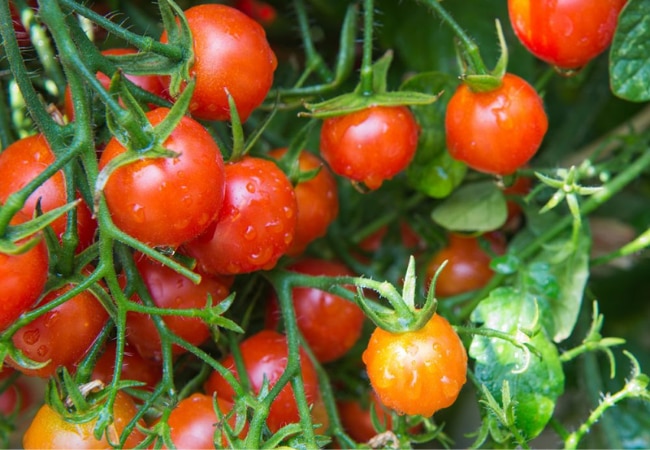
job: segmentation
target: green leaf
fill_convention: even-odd
[[[557,348],[551,343],[542,331],[529,338],[520,330],[532,327],[539,312],[537,308],[542,308],[533,297],[520,292],[512,288],[500,288],[492,291],[489,298],[482,301],[473,313],[471,319],[476,323],[483,323],[482,328],[498,330],[516,336],[519,342],[534,347],[541,357],[518,348],[505,340],[477,335],[473,338],[469,351],[470,356],[476,360],[475,373],[477,381],[487,388],[491,395],[500,402],[504,383],[508,383],[511,396],[515,403],[515,425],[528,440],[536,437],[545,427],[552,416],[557,399],[564,391],[564,375]]]
[[[503,192],[492,182],[488,181],[463,185],[455,191],[432,211],[432,217],[435,222],[447,229],[453,231],[465,231],[482,232],[494,230],[500,227],[505,223],[507,216],[506,201]]]
[[[548,303],[550,316],[548,320],[547,333],[556,342],[561,342],[572,333],[578,317],[589,272],[589,262],[591,241],[588,230],[583,227],[574,246],[570,230],[546,243],[541,251],[528,261],[527,265],[519,271],[518,286],[524,291]],[[548,212],[541,216],[534,214],[527,214],[530,228],[519,234],[511,244],[511,251],[515,253],[520,246],[529,242],[545,229],[543,225],[559,220],[560,216],[553,212]]]
[[[439,100],[431,104],[414,106],[410,107],[416,117],[421,130],[416,155],[407,170],[407,179],[410,186],[434,198],[443,198],[449,195],[462,181],[467,170],[466,165],[451,158],[446,149],[446,143],[444,125],[446,106],[458,84],[458,79],[442,72],[426,72],[410,78],[400,87],[401,90],[416,91],[439,96]]]
[[[639,102],[650,100],[650,85],[648,81],[650,77],[650,60],[648,56],[650,52],[650,3],[646,0],[629,0],[619,17],[617,29],[610,50],[610,63],[609,67],[612,91],[618,96],[626,100]]]

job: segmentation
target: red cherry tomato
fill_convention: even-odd
[[[530,160],[539,149],[548,127],[548,122],[542,101],[535,89],[524,80],[513,74],[506,74],[498,88],[488,92],[474,92],[465,84],[460,84],[447,105],[445,120],[446,140],[449,153],[453,158],[464,162],[470,167],[478,171],[492,174],[503,175],[511,174]]]
[[[26,252],[15,255],[0,253],[0,291],[3,296],[0,306],[0,331],[6,328],[33,305],[43,292],[48,275],[49,258],[46,244],[42,236],[40,241]],[[12,219],[10,223],[16,225],[26,222],[29,218],[24,214],[19,212]]]
[[[619,14],[627,0],[508,0],[508,9],[511,23],[518,38],[527,49],[537,57],[559,68],[566,69],[578,69],[603,52],[611,43],[616,27]]]
[[[139,87],[156,95],[164,98],[166,90],[158,76],[154,75],[140,75],[124,74],[124,77]],[[64,110],[66,115],[70,121],[74,121],[74,110],[72,100],[71,91],[67,85],[64,96]],[[114,56],[133,54],[137,53],[138,49],[128,48],[115,48],[105,50],[101,52],[104,55],[116,55]],[[105,89],[109,89],[111,78],[103,73],[97,72],[96,77]],[[155,105],[150,105],[150,107],[155,107]]]
[[[32,395],[29,387],[23,379],[19,378],[11,380],[9,378],[13,376],[16,372],[13,368],[4,366],[0,372],[0,415],[6,417],[14,416],[20,413],[27,411],[32,403]]]
[[[332,294],[315,288],[300,287],[292,289],[292,297],[297,319],[298,327],[317,359],[323,363],[335,360],[346,354],[358,340],[361,334],[365,316],[362,310],[354,303]],[[353,272],[340,262],[309,258],[295,263],[286,268],[291,271],[316,276],[356,276]],[[280,312],[276,298],[274,295],[268,305],[266,325],[270,328],[274,328],[280,320]]]
[[[148,289],[155,306],[166,309],[175,309],[204,308],[210,295],[214,306],[229,295],[229,289],[219,278],[203,274],[199,284],[195,284],[184,276],[165,266],[142,255],[136,255],[135,259],[138,271]],[[127,316],[127,339],[137,350],[140,355],[145,358],[158,361],[162,359],[160,335],[150,315],[128,311]],[[195,345],[199,345],[209,338],[210,330],[208,326],[202,319],[193,317],[183,317],[170,315],[161,317],[169,330],[180,337]],[[179,346],[173,346],[173,351],[178,355],[186,350]],[[135,295],[134,300],[141,301]]]
[[[120,380],[133,380],[145,383],[142,389],[153,390],[162,377],[162,368],[159,364],[141,357],[138,352],[127,343],[124,349]],[[116,341],[108,342],[103,352],[96,362],[91,377],[92,380],[99,380],[106,384],[112,383],[115,369],[116,347]]]
[[[217,215],[224,195],[224,170],[223,159],[218,146],[204,127],[189,117],[184,117],[164,143],[164,147],[180,155],[172,158],[154,158],[139,160],[118,168],[109,177],[103,192],[114,223],[126,233],[152,246],[177,246],[195,237],[206,229]],[[114,138],[106,146],[98,163],[102,170],[111,160],[127,150]],[[147,113],[148,120],[154,126],[162,122],[169,112],[168,108],[158,108]]]
[[[233,97],[242,123],[246,120],[251,112],[263,102],[273,82],[273,74],[277,66],[277,59],[266,38],[265,31],[261,25],[237,9],[225,5],[215,4],[203,4],[189,8],[184,12],[192,33],[195,61],[190,72],[197,79],[189,109],[194,117],[207,120],[230,120],[230,111],[226,91]],[[167,43],[167,36],[164,32],[160,42]]]
[[[253,392],[259,393],[265,378],[268,382],[270,387],[274,386],[286,368],[288,353],[288,346],[285,336],[271,330],[264,330],[242,341],[239,347],[248,378]],[[299,414],[291,384],[287,384],[273,401],[267,420],[267,425],[271,431],[275,432],[285,425],[299,422]],[[301,372],[304,383],[306,396],[309,404],[314,404],[320,395],[316,371],[306,354],[301,350],[300,358]],[[221,397],[227,400],[233,400],[234,392],[232,388],[218,372],[214,371],[205,383],[205,390],[207,394],[217,393]],[[229,355],[221,363],[239,379],[233,356]]]
[[[189,255],[195,258],[200,268],[207,273],[230,275],[251,272],[262,269],[267,270],[273,268],[280,257],[284,255],[293,241],[297,222],[297,204],[294,189],[287,177],[273,162],[255,157],[246,157],[236,162],[227,164],[225,169],[226,185],[225,198],[217,219],[203,235],[183,246]]]
[[[435,288],[436,297],[447,297],[482,288],[487,284],[494,274],[490,267],[491,257],[481,247],[477,238],[451,233],[447,246],[436,253],[427,266],[426,272],[427,276],[427,284],[429,284],[436,272],[444,261],[448,262],[438,277]],[[497,254],[502,254],[505,249],[505,242],[500,234],[487,234],[486,237],[490,242],[493,251]]]
[[[336,181],[329,169],[318,157],[307,151],[301,151],[298,160],[300,171],[306,172],[321,169],[314,178],[296,185],[295,191],[298,208],[297,226],[293,242],[287,254],[294,256],[303,253],[308,244],[317,238],[325,235],[328,227],[337,217],[339,208],[338,197],[338,190]],[[278,149],[270,152],[269,156],[275,159],[279,159],[286,153],[287,149]]]
[[[108,319],[108,314],[99,301],[90,291],[83,291],[19,329],[12,338],[14,346],[30,359],[37,362],[50,362],[41,369],[30,369],[22,367],[11,359],[7,362],[21,372],[31,376],[46,377],[53,375],[56,369],[61,366],[65,366],[69,371],[73,371],[75,364],[79,362],[92,346]],[[46,295],[40,304],[46,304],[57,299],[63,294],[71,289],[74,285],[69,284]]]
[[[323,122],[320,138],[321,154],[335,173],[355,181],[362,182],[370,189],[376,189],[385,181],[405,169],[411,161],[417,148],[419,128],[413,115],[409,109],[403,106],[393,107],[376,106],[345,115],[327,119]]]
[[[394,334],[378,328],[372,334],[367,347],[362,356],[372,386],[382,404],[400,413],[415,415],[430,416],[439,410],[453,404],[466,381],[467,361],[467,354],[459,337],[447,321],[436,313],[424,327],[417,331]]]
[[[31,422],[23,437],[23,448],[28,449],[114,449],[111,443],[115,444],[122,434],[124,429],[137,413],[137,409],[131,397],[120,391],[117,395],[113,408],[113,422],[109,425],[101,439],[95,439],[94,433],[97,417],[86,422],[76,423],[69,422],[49,405],[43,405]],[[146,437],[138,428],[134,428],[125,441],[123,448],[134,448]],[[144,427],[144,423],[140,421],[140,426]]]
[[[215,437],[216,427],[220,425],[221,420],[217,415],[213,402],[213,397],[199,393],[195,393],[179,402],[171,411],[167,422],[170,429],[170,438],[176,449],[202,449],[215,448]],[[216,404],[222,414],[227,415],[233,409],[233,403],[222,398],[216,397]],[[226,420],[232,432],[236,425],[236,415]],[[230,447],[227,438],[221,433],[220,446],[224,448]],[[244,438],[248,429],[247,423],[238,437]]]
[[[0,153],[0,203],[5,203],[10,195],[20,190],[39,175],[56,160],[55,156],[43,135],[38,134],[15,141]],[[41,211],[46,212],[66,204],[66,182],[63,171],[59,171],[37,188],[28,198],[21,211],[32,217],[40,200]],[[82,250],[91,244],[97,225],[88,206],[82,200],[77,207],[77,229],[79,240],[78,251]],[[60,238],[66,229],[67,213],[50,224],[55,234]]]

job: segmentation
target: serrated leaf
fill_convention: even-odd
[[[466,164],[452,159],[446,150],[446,143],[444,125],[446,106],[458,83],[458,79],[448,74],[440,72],[426,72],[409,78],[399,89],[410,91],[417,91],[440,96],[436,102],[425,105],[418,105],[411,108],[421,128],[416,155],[407,170],[407,181],[414,188],[433,198],[443,198],[448,196],[462,181],[467,170]]]
[[[648,81],[650,77],[650,60],[648,56],[650,52],[650,3],[646,0],[629,0],[619,16],[617,29],[610,50],[610,62],[609,66],[612,90],[614,94],[626,100],[639,102],[650,100],[650,85]]]
[[[464,185],[459,188],[434,209],[431,216],[435,222],[450,231],[461,231],[484,232],[497,229],[503,225],[507,218],[507,210],[506,201],[503,193],[493,182],[480,182]]]
[[[520,342],[533,346],[541,357],[525,351],[502,339],[492,338],[477,335],[473,338],[469,351],[470,356],[476,360],[475,373],[477,381],[487,388],[491,395],[500,402],[504,382],[508,383],[511,396],[515,403],[515,425],[528,440],[534,438],[544,429],[551,418],[558,398],[564,391],[564,374],[557,349],[542,331],[529,338],[517,331],[532,326],[541,308],[541,315],[545,315],[544,306],[537,303],[534,297],[511,288],[500,288],[492,291],[489,298],[482,301],[472,314],[472,321],[481,324],[483,328],[498,330],[518,337]]]

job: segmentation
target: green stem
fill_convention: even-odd
[[[306,57],[307,74],[315,70],[324,82],[331,82],[334,76],[325,63],[320,54],[316,51],[314,47],[306,11],[303,0],[294,0],[294,8],[297,14],[298,24]],[[301,86],[299,83],[297,87]]]
[[[440,17],[451,29],[460,43],[468,59],[470,66],[470,72],[474,74],[489,74],[489,73],[480,55],[478,47],[472,38],[468,35],[445,9],[441,4],[440,0],[418,0],[423,3],[432,11]]]
[[[374,0],[364,0],[364,23],[363,50],[360,77],[361,95],[369,96],[373,94],[374,90],[374,76],[372,67],[373,65],[373,40],[374,18]]]
[[[615,251],[592,260],[590,264],[592,266],[606,264],[613,260],[635,254],[650,246],[650,229],[648,229],[632,241]]]

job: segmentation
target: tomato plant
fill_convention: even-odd
[[[357,305],[333,294],[313,288],[295,288],[292,293],[292,297],[296,314],[298,327],[315,356],[319,361],[324,363],[338,359],[354,346],[361,336],[364,319],[364,314]],[[315,259],[303,259],[287,267],[290,271],[317,276],[321,275],[332,276],[354,276],[353,272],[340,262]],[[271,298],[266,314],[266,323],[269,328],[275,328],[280,320],[280,312],[276,298]]]
[[[647,179],[650,172],[649,2],[644,0],[558,1],[317,0],[200,2],[196,0],[81,2],[73,0],[0,1],[0,363],[11,376],[0,383],[0,440],[5,447],[92,447],[373,448],[453,447],[472,448],[650,448],[647,255],[650,240]],[[33,423],[14,403],[22,381],[34,386],[29,402],[47,405]],[[125,393],[133,398],[127,420],[117,414]]]
[[[508,10],[511,23],[516,35],[525,47],[537,57],[561,69],[578,69],[585,65],[608,48],[613,38],[619,14],[627,0],[610,0],[599,2],[595,5],[589,2],[562,1],[550,1],[508,0]]]
[[[467,361],[467,354],[462,342],[447,320],[435,314],[420,330],[398,334],[389,333],[379,328],[374,331],[363,355],[371,384],[381,403],[401,413],[429,416],[441,409],[453,404],[466,381]]]
[[[110,174],[103,192],[114,223],[128,234],[153,245],[177,246],[196,237],[210,225],[221,207],[224,191],[224,175],[223,158],[217,145],[206,130],[196,121],[185,116],[164,143],[167,149],[177,152],[178,156],[167,158],[157,158],[140,160],[118,168]],[[100,168],[106,167],[110,161],[124,153],[127,149],[116,139],[112,139],[103,151],[99,164]],[[169,109],[159,108],[148,113],[147,118],[153,126],[159,123],[167,116]]]
[[[506,74],[498,88],[484,92],[475,92],[466,84],[461,84],[450,100],[445,114],[445,130],[448,149],[452,157],[466,163],[469,167],[482,172],[501,175],[511,174],[528,162],[539,149],[548,127],[548,119],[541,99],[532,86],[516,75]]]
[[[238,10],[229,6],[216,4],[204,4],[189,8],[184,13],[193,37],[194,62],[191,69],[196,79],[196,84],[189,110],[196,118],[210,120],[226,120],[230,118],[230,110],[227,94],[233,97],[241,120],[245,121],[254,109],[260,105],[265,98],[273,82],[273,75],[277,65],[277,59],[266,38],[265,32],[261,25]],[[167,33],[162,33],[161,42],[167,42]]]
[[[273,162],[255,157],[246,157],[238,161],[225,164],[225,197],[217,218],[204,233],[184,246],[189,256],[196,258],[199,267],[207,273],[228,275],[232,275],[273,268],[280,257],[286,253],[293,241],[297,222],[297,203],[294,189],[287,177]]]
[[[271,330],[264,330],[240,342],[239,349],[245,372],[242,376],[246,376],[252,389],[257,395],[266,381],[271,388],[277,382],[286,369],[288,352],[286,336]],[[266,423],[271,431],[278,431],[282,426],[298,421],[299,415],[292,386],[285,386],[275,398],[270,407]],[[305,353],[301,352],[300,371],[307,399],[312,405],[319,396],[319,389],[315,369]],[[219,373],[214,371],[205,383],[205,392],[211,394],[216,393],[225,400],[231,400],[234,396],[233,389]],[[238,376],[233,355],[229,355],[222,361],[222,365]]]
[[[419,129],[412,113],[405,107],[373,107],[363,110],[325,120],[322,126],[320,138],[321,153],[334,172],[355,181],[362,182],[370,189],[377,189],[384,180],[390,179],[405,168],[414,156],[417,144]]]
[[[108,428],[105,435],[98,439],[94,434],[94,428],[97,422],[97,418],[78,423],[71,422],[50,406],[46,404],[41,407],[32,420],[29,427],[24,435],[22,444],[25,449],[53,448],[84,449],[110,449],[123,438],[122,433],[125,427],[136,414],[137,409],[131,397],[122,392],[118,392],[113,407],[113,422]],[[124,448],[133,448],[144,439],[144,435],[141,431],[136,429],[124,438]]]

